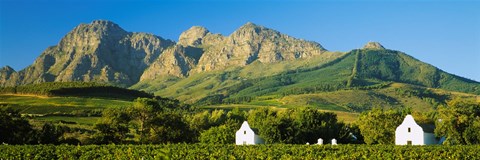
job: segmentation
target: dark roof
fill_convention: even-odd
[[[423,130],[424,132],[429,133],[434,133],[435,125],[433,124],[418,124]]]
[[[251,128],[254,132],[255,134],[259,134],[259,130],[256,128]]]

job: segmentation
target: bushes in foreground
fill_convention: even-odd
[[[329,145],[293,145],[281,144],[265,145],[245,146],[204,144],[169,144],[165,145],[89,145],[85,146],[63,145],[56,146],[52,145],[23,145],[19,146],[5,145],[0,145],[0,156],[4,159],[169,159],[272,159],[477,159],[480,146],[476,145],[440,146],[405,146],[383,145],[339,145],[335,146]]]

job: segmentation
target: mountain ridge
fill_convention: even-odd
[[[358,49],[347,52],[332,52],[327,50],[319,43],[295,38],[265,27],[249,22],[243,25],[227,36],[210,32],[207,28],[199,26],[193,26],[180,34],[178,43],[152,34],[137,32],[127,32],[114,22],[103,20],[96,20],[88,24],[80,24],[64,36],[56,46],[49,47],[35,60],[33,64],[18,72],[7,66],[0,69],[0,87],[47,82],[64,82],[75,81],[108,83],[138,89],[143,89],[158,93],[166,89],[174,89],[165,93],[176,92],[162,95],[173,97],[183,94],[196,95],[187,91],[197,85],[186,81],[198,81],[195,77],[202,77],[207,81],[208,75],[219,79],[208,83],[195,82],[204,85],[196,90],[204,90],[209,93],[193,99],[199,99],[215,95],[230,96],[235,97],[234,92],[228,90],[232,87],[241,87],[233,90],[239,93],[253,93],[247,90],[242,90],[259,84],[254,83],[243,85],[251,80],[257,81],[272,76],[283,80],[270,86],[261,86],[271,90],[264,93],[297,92],[287,88],[300,85],[299,90],[306,89],[305,85],[317,86],[317,88],[333,87],[342,88],[368,86],[382,83],[388,81],[406,83],[428,87],[480,94],[480,83],[458,76],[447,73],[433,66],[420,61],[402,52],[387,49],[378,42],[368,42],[362,49]],[[166,83],[180,88],[174,88],[167,86],[162,88]],[[304,77],[310,81],[302,80],[294,76]],[[265,67],[264,71],[258,70]]]

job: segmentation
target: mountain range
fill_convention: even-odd
[[[88,24],[80,24],[62,38],[56,46],[49,47],[29,66],[17,72],[7,65],[0,69],[0,87],[13,86],[46,82],[68,82],[72,81],[101,82],[151,92],[157,95],[172,97],[189,102],[198,102],[209,104],[249,101],[253,98],[274,96],[279,97],[291,95],[319,93],[349,89],[367,89],[398,84],[480,95],[480,83],[445,72],[429,64],[420,61],[402,52],[388,49],[376,42],[369,42],[362,48],[344,52],[329,51],[318,43],[292,37],[271,29],[249,22],[240,27],[228,36],[212,33],[204,27],[194,26],[180,34],[178,43],[152,34],[126,31],[112,21],[96,20]]]

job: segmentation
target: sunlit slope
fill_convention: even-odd
[[[229,68],[225,70],[195,74],[183,79],[170,77],[139,83],[131,88],[153,92],[157,95],[176,98],[187,102],[207,105],[227,103],[243,103],[267,96],[272,96],[276,98],[293,95],[312,94],[325,94],[329,92],[340,90],[351,90],[352,94],[366,94],[371,90],[383,87],[393,82],[397,82],[415,86],[441,89],[447,91],[461,92],[480,95],[480,83],[450,74],[398,51],[383,49],[358,49],[344,54],[336,52],[327,58],[321,56],[305,60],[299,60],[269,64],[265,64],[257,62],[243,67]],[[382,105],[384,103],[374,103],[372,104],[364,104],[369,106]],[[437,99],[438,102],[444,99]]]

